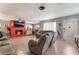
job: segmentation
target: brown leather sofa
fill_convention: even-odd
[[[30,52],[34,53],[32,54],[38,54],[36,55],[42,54],[42,50],[46,40],[46,34],[42,34],[41,36],[40,34],[40,37],[38,41],[39,42],[32,40],[30,40],[28,44]]]

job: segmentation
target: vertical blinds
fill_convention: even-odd
[[[43,26],[43,30],[47,30],[56,32],[56,22],[46,22],[48,23],[44,23]]]

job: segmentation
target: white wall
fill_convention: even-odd
[[[75,14],[77,15],[74,15],[62,17],[57,18],[49,20],[50,21],[41,21],[39,25],[40,25],[41,28],[43,28],[43,23],[48,22],[52,22],[56,21],[58,25],[59,22],[60,23],[63,25],[61,26],[60,30],[57,24],[57,30],[60,31],[61,34],[62,32],[61,37],[62,35],[64,39],[73,39],[75,35],[79,35],[79,14]],[[67,29],[64,33],[64,29],[65,27],[69,27],[69,26],[73,28],[68,30]]]
[[[62,23],[63,23],[63,38],[66,39],[73,39],[75,35],[78,35],[78,30],[79,32],[78,28],[78,24],[79,22],[77,17],[69,17],[65,19],[64,19]]]

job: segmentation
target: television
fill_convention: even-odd
[[[24,22],[20,21],[14,21],[14,27],[24,27]]]

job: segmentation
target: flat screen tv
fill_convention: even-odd
[[[14,21],[14,27],[24,27],[24,22],[16,21]]]

